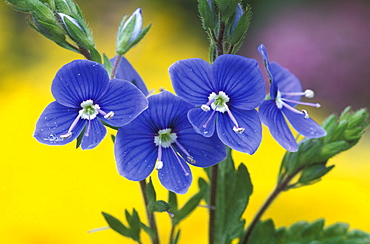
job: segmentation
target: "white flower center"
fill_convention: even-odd
[[[80,105],[82,108],[79,112],[81,119],[86,119],[91,120],[95,118],[98,113],[99,115],[100,106],[96,104],[94,105],[93,101],[90,99],[81,103]]]
[[[211,104],[212,109],[223,113],[227,111],[227,107],[226,103],[229,102],[230,98],[227,96],[225,92],[222,91],[221,90],[217,96],[213,91],[209,96],[209,98],[208,96],[209,102],[213,101]]]
[[[155,142],[156,146],[160,146],[164,148],[166,148],[170,147],[172,143],[174,143],[177,138],[177,137],[176,133],[171,133],[171,129],[166,128],[168,129],[163,129],[158,131],[158,136],[155,136],[154,139],[154,144]]]

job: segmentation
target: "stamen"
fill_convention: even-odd
[[[155,165],[155,169],[159,170],[163,168],[163,161],[157,161]]]
[[[188,176],[189,174],[186,170],[181,161],[175,150],[174,150],[172,146],[170,146],[171,149],[175,155],[175,156],[178,161],[178,162],[180,165],[182,169],[185,174],[185,176]]]
[[[281,95],[294,96],[304,96],[308,98],[313,98],[314,96],[314,91],[313,91],[309,89],[308,89],[303,92],[280,92]]]
[[[168,210],[164,211],[167,212],[172,219],[175,215],[169,211]]]
[[[246,128],[240,127],[239,126],[235,118],[226,104],[224,105],[226,108],[226,110],[230,118],[235,125],[233,128],[234,132],[238,133],[242,133],[245,129]]]
[[[98,112],[102,115],[103,115],[105,119],[110,119],[114,116],[114,112],[112,111],[111,111],[108,113],[107,113],[100,109],[98,109]]]
[[[88,122],[88,126],[86,130],[85,136],[89,137],[87,136],[89,136],[89,132],[91,127],[91,121],[89,116]]]
[[[206,112],[208,112],[210,109],[211,108],[207,105],[203,104],[202,106],[201,104],[201,109]]]
[[[164,167],[163,166],[162,155],[162,150],[161,141],[159,141],[158,150],[157,160],[156,169]],[[162,162],[162,163],[158,163],[161,162]],[[163,167],[159,167],[160,166],[161,166]]]
[[[67,139],[71,137],[72,136],[72,132],[71,132],[76,125],[80,118],[81,118],[81,114],[79,112],[79,114],[75,119],[69,128],[67,133],[60,136],[63,139]]]
[[[318,108],[322,106],[318,103],[312,103],[297,101],[284,98],[281,98],[281,100],[289,102],[298,104],[303,105],[310,106]]]
[[[302,110],[303,114],[304,114],[304,118],[307,119],[309,118],[309,115],[307,111],[306,110]]]
[[[213,110],[212,113],[208,119],[202,127],[205,128],[207,127],[212,118],[216,111],[217,110]]]
[[[62,139],[67,139],[71,137],[72,136],[72,132],[67,132],[67,133],[60,136]]]
[[[187,157],[187,161],[192,164],[195,164],[196,162],[197,161],[193,159],[193,158],[183,146],[172,136],[170,136],[176,144],[180,149]]]
[[[309,118],[308,112],[305,110],[300,111],[297,109],[282,101],[281,100],[281,104],[285,107],[291,111],[295,113],[304,115],[305,120],[306,119]]]

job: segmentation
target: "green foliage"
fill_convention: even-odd
[[[207,190],[207,186],[203,184],[206,182],[204,180],[200,178],[198,181],[200,188],[199,192],[193,196],[185,203],[183,207],[179,209],[178,207],[177,196],[175,193],[169,191],[169,194],[168,201],[171,206],[172,207],[168,210],[173,214],[172,221],[172,225],[176,227],[179,223],[193,212],[200,202],[205,196],[205,194]]]
[[[286,186],[285,190],[312,184],[318,181],[335,166],[327,166],[328,160],[336,155],[353,147],[359,140],[364,133],[365,128],[369,125],[369,113],[364,109],[352,112],[350,107],[347,107],[340,116],[332,115],[327,118],[323,123],[323,127],[327,132],[327,136],[320,138],[308,139],[306,138],[300,141],[299,146],[299,150],[296,152],[287,152],[283,159],[279,175],[279,183],[294,175],[301,173],[299,179],[294,183]]]
[[[276,229],[272,220],[270,219],[258,223],[247,244],[267,243],[265,244],[361,244],[370,243],[370,235],[364,232],[357,230],[348,231],[349,227],[348,224],[342,223],[336,223],[325,228],[324,227],[325,221],[322,219],[309,223],[305,221],[300,221],[288,227],[281,227]]]
[[[239,237],[243,234],[243,229],[245,224],[245,220],[241,218],[249,202],[249,198],[253,191],[253,187],[251,181],[248,171],[244,164],[239,165],[238,169],[235,169],[234,163],[231,154],[231,149],[228,148],[228,157],[223,161],[218,164],[217,192],[216,199],[216,208],[215,233],[215,243],[222,244],[231,243],[232,240]]]

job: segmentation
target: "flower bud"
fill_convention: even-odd
[[[38,21],[46,23],[52,25],[56,25],[56,20],[53,11],[46,6],[46,5],[41,2],[37,0],[29,0],[25,3],[27,3],[29,10],[31,13],[32,17],[33,17]]]
[[[210,28],[212,28],[211,29],[215,27],[215,17],[213,4],[212,0],[199,0],[198,7],[199,12],[203,25],[205,29]]]
[[[28,6],[25,0],[5,0],[6,3],[10,5],[10,6],[16,10],[23,12],[28,12],[30,11]]]
[[[74,3],[70,0],[55,0],[55,2],[56,8],[59,13],[63,13],[68,15],[77,14],[78,12]]]
[[[87,49],[89,49],[94,46],[94,41],[93,41],[90,33],[87,28],[83,28],[79,21],[78,21],[74,18],[68,15],[62,13],[58,13],[59,16],[65,29],[72,40],[73,40],[80,45]]]
[[[127,52],[130,48],[137,44],[145,35],[148,31],[151,25],[147,26],[143,31],[142,28],[142,22],[143,20],[141,10],[140,8],[136,9],[133,14],[126,20],[126,16],[124,16],[123,20],[122,20],[118,30],[116,46],[116,50],[117,54],[122,55]]]
[[[326,163],[321,163],[319,164],[314,164],[304,169],[299,179],[298,180],[298,185],[306,185],[311,184],[315,182],[330,171],[334,166],[334,165],[327,167],[326,168]]]

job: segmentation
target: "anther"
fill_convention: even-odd
[[[196,163],[196,159],[195,161],[194,158],[191,156],[187,156],[187,159],[189,163],[194,164]]]
[[[302,110],[302,111],[304,115],[305,120],[306,119],[310,118],[308,112],[306,110]]]
[[[72,136],[72,132],[68,132],[65,134],[59,136],[63,139],[68,139]]]
[[[304,94],[305,92],[305,97],[309,98],[313,98],[314,96],[314,92],[312,90],[309,89],[305,90]]]
[[[241,133],[244,132],[245,128],[241,127],[234,126],[233,129],[233,131],[237,133]]]
[[[105,119],[110,119],[114,116],[114,112],[112,111],[111,111],[105,115],[104,116]]]
[[[163,161],[157,161],[155,165],[155,169],[159,170],[163,168]]]
[[[203,104],[202,106],[201,104],[201,109],[206,112],[208,112],[210,109],[211,108],[207,105]]]

